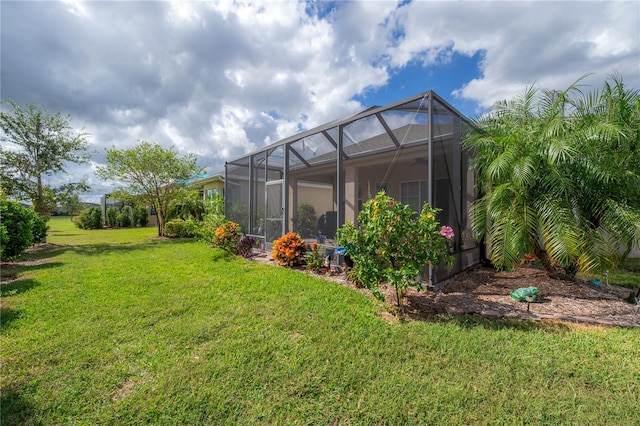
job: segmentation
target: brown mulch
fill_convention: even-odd
[[[605,325],[640,327],[640,316],[639,307],[624,301],[633,290],[627,288],[611,285],[594,286],[584,281],[570,282],[550,278],[544,271],[528,266],[524,266],[510,272],[498,272],[489,268],[478,267],[461,273],[442,283],[440,291],[431,290],[420,292],[410,288],[405,294],[404,302],[408,314],[415,317],[425,317],[435,313],[446,313],[454,315],[469,314],[490,317],[513,317],[538,320],[544,319]],[[510,296],[510,292],[517,288],[535,286],[540,289],[537,303],[518,302]],[[396,301],[395,292],[392,301]]]
[[[491,268],[478,266],[457,275],[439,284],[434,288],[427,288],[423,292],[410,287],[403,294],[404,316],[414,319],[428,319],[442,314],[457,315],[477,315],[490,318],[519,318],[535,320],[548,320],[609,326],[640,327],[640,306],[628,303],[624,300],[633,291],[627,288],[611,285],[594,286],[582,280],[577,283],[553,279],[543,271],[530,266],[524,266],[509,272],[498,272]],[[519,302],[510,297],[510,292],[519,288],[535,286],[540,289],[537,302],[529,305],[525,302]],[[353,283],[346,281],[344,273],[336,273],[329,275],[317,275],[365,293],[369,290],[358,289]],[[397,304],[395,289],[388,285],[383,285],[381,291],[385,296],[387,304],[391,307]],[[260,254],[253,259],[276,265],[268,254]]]

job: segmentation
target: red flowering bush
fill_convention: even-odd
[[[231,221],[226,221],[215,230],[213,237],[213,246],[223,249],[231,253],[237,253],[238,247],[238,243],[242,235],[242,232],[239,224]]]
[[[280,265],[291,266],[304,264],[306,248],[306,244],[298,234],[293,232],[289,232],[278,239],[274,241],[272,252],[273,259]]]

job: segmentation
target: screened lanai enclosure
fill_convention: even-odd
[[[456,236],[451,250],[456,259],[453,266],[436,268],[432,275],[433,282],[437,282],[479,262],[480,250],[471,230],[468,214],[469,208],[475,197],[475,175],[468,165],[467,155],[461,148],[460,142],[467,120],[431,90],[390,105],[370,108],[357,114],[329,123],[280,141],[251,154],[227,163],[225,169],[226,216],[241,225],[244,232],[254,237],[262,248],[269,248],[273,241],[289,231],[294,231],[310,241],[322,241],[327,248],[335,247],[336,229],[349,220],[357,224],[357,216],[364,203],[382,189],[390,196],[419,212],[425,201],[442,210],[438,217],[440,224],[452,226]]]

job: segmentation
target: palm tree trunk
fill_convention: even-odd
[[[546,251],[537,245],[534,250],[534,253],[550,277],[556,279],[560,279],[560,280],[576,282],[575,272],[573,275],[569,273],[565,270],[561,270],[554,265],[548,256]]]

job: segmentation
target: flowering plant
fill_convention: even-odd
[[[281,265],[290,266],[299,265],[304,263],[305,258],[306,244],[298,234],[293,232],[289,232],[273,242],[272,256],[275,261]]]
[[[453,229],[449,226],[442,226],[440,233],[440,235],[441,235],[447,239],[453,239],[455,235]]]
[[[225,221],[223,224],[216,228],[213,238],[213,246],[220,248],[232,253],[237,253],[238,243],[242,234],[239,224],[231,221]]]
[[[454,235],[453,228],[446,226],[441,227],[435,218],[438,210],[425,203],[419,216],[407,205],[397,202],[381,191],[375,198],[365,203],[362,210],[358,216],[359,228],[348,222],[338,230],[338,243],[348,251],[355,264],[350,273],[351,278],[370,289],[376,297],[383,299],[378,286],[385,281],[395,287],[400,307],[401,292],[409,286],[415,286],[422,290],[421,282],[415,278],[421,276],[424,268],[429,265],[452,264],[454,259],[448,255],[448,248]]]

